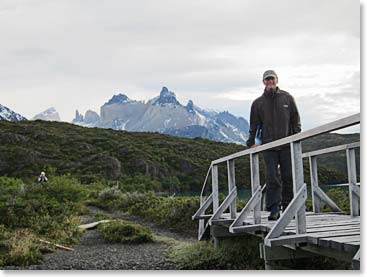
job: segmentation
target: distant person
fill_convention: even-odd
[[[48,182],[48,178],[46,177],[45,172],[41,172],[41,173],[37,180],[37,183]]]
[[[277,86],[278,82],[278,77],[274,70],[266,70],[263,75],[263,83],[265,86],[264,93],[252,103],[250,118],[250,123],[249,138],[246,143],[248,147],[255,147],[259,144],[265,144],[297,133],[301,132],[300,116],[294,98],[287,92],[282,90]],[[265,163],[266,183],[267,187],[266,192],[266,209],[270,211],[269,220],[277,220],[280,216],[280,204],[284,212],[293,197],[292,173],[290,149],[289,144],[264,151],[263,156]],[[257,144],[254,143],[256,138]],[[278,167],[280,165],[280,173]]]

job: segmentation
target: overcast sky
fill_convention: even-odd
[[[147,100],[156,96],[164,85],[175,92],[179,101],[185,105],[190,98],[197,106],[218,110],[225,110],[248,119],[251,102],[263,92],[262,73],[267,69],[274,69],[278,74],[280,88],[289,91],[295,98],[300,110],[304,130],[356,113],[360,112],[360,2],[355,0],[255,0],[219,0],[175,0],[94,1],[0,0],[0,103],[29,118],[51,106],[55,107],[64,121],[72,121],[76,109],[84,113],[88,108],[99,112],[99,107],[116,93],[124,93],[135,100]]]

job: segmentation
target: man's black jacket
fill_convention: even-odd
[[[262,144],[264,144],[273,141],[301,132],[301,126],[299,113],[294,99],[288,92],[281,90],[277,87],[275,91],[270,92],[265,90],[263,94],[253,102],[251,109],[249,138],[246,143],[249,148],[255,143],[255,137],[258,126],[262,126]]]

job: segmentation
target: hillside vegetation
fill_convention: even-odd
[[[91,128],[86,128],[66,123],[39,121],[12,122],[0,121],[0,176],[6,176],[20,178],[29,182],[34,182],[40,171],[45,170],[48,175],[57,175],[70,174],[85,184],[96,182],[107,184],[114,182],[124,191],[141,191],[196,192],[200,190],[211,161],[229,154],[246,149],[241,145],[221,143],[199,138],[195,139],[188,139],[153,133],[137,133],[107,129]],[[320,183],[338,183],[347,181],[345,152],[340,152],[320,159],[319,175]],[[359,134],[346,135],[334,134],[327,134],[308,140],[303,143],[304,152],[330,146],[359,141]],[[249,157],[236,159],[236,179],[238,187],[250,185],[250,178]],[[225,188],[227,180],[225,164],[219,168],[220,187]],[[305,177],[308,182],[308,163],[305,159]],[[260,168],[263,177],[263,162]],[[359,151],[357,157],[359,161]]]

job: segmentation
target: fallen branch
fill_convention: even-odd
[[[75,251],[73,250],[75,249],[71,248],[57,244],[53,243],[50,242],[45,240],[39,239],[40,242],[55,246],[55,247],[68,251]]]
[[[78,227],[85,230],[94,228],[98,225],[102,223],[106,223],[111,221],[115,221],[113,220],[102,220],[100,221],[91,223],[82,225],[79,225]]]

